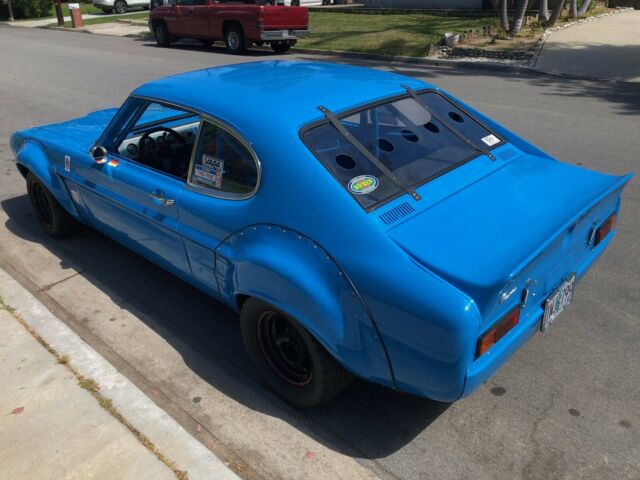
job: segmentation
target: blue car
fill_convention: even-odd
[[[611,176],[560,162],[438,87],[402,75],[352,66],[309,62],[269,61],[205,69],[152,81],[136,89],[120,108],[100,111],[63,123],[15,132],[10,142],[37,218],[50,236],[62,237],[83,223],[105,234],[238,311],[246,352],[269,386],[286,401],[303,408],[329,400],[347,386],[354,376],[412,394],[450,403],[472,392],[512,356],[534,333],[546,331],[571,302],[576,285],[612,240],[623,188],[632,176]]]

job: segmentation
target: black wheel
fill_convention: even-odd
[[[213,40],[207,39],[200,39],[201,44],[206,47],[211,47],[213,44]]]
[[[114,3],[114,10],[116,14],[123,14],[127,12],[128,8],[126,1],[122,0],[116,0]]]
[[[226,29],[225,34],[225,41],[227,49],[232,53],[236,54],[240,54],[244,52],[245,48],[245,41],[244,34],[241,27],[237,25],[231,25]]]
[[[163,47],[169,47],[171,43],[171,39],[170,35],[166,26],[163,22],[158,22],[155,27],[155,38],[158,46]]]
[[[29,171],[26,178],[28,195],[37,218],[47,234],[55,238],[60,238],[75,232],[78,226],[78,222],[67,212],[39,180]]]
[[[274,51],[275,53],[282,54],[288,52],[291,47],[291,45],[287,42],[283,42],[279,43],[271,43],[271,47]]]
[[[299,407],[310,407],[328,401],[343,390],[351,381],[353,377],[316,341],[308,331],[292,318],[261,300],[250,298],[243,305],[240,317],[242,336],[247,353],[270,387],[287,402]]]

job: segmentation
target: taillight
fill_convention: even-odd
[[[490,330],[479,339],[477,346],[476,356],[478,357],[485,353],[488,350],[514,327],[519,323],[520,307],[518,307],[506,315]]]
[[[616,215],[617,214],[613,213],[598,227],[595,233],[594,240],[594,246],[598,245],[613,229],[616,221]]]

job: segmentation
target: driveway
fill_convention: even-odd
[[[610,16],[553,32],[548,36],[537,62],[536,67],[542,70],[558,73],[631,82],[640,82],[640,11],[636,10]]]
[[[0,27],[0,106],[0,264],[141,389],[246,479],[318,480],[379,478],[396,480],[449,479],[636,479],[640,477],[640,356],[639,287],[640,190],[636,181],[626,189],[617,235],[608,250],[577,288],[574,303],[544,335],[535,335],[495,376],[470,397],[450,405],[401,394],[358,381],[333,402],[316,409],[301,411],[288,407],[264,388],[244,355],[235,313],[98,233],[89,230],[57,242],[43,235],[32,215],[23,180],[14,166],[7,139],[13,130],[72,118],[94,110],[119,105],[138,84],[161,76],[215,65],[281,57],[257,52],[241,57],[227,54],[224,49],[187,46],[161,50],[149,42],[123,38],[73,34],[52,30]],[[637,168],[637,117],[640,113],[640,85],[621,84],[614,90],[601,83],[534,75],[369,63],[439,84],[566,162],[620,175]]]

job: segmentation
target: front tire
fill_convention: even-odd
[[[225,43],[227,48],[231,53],[238,54],[242,54],[245,50],[245,39],[244,34],[241,27],[237,25],[231,25],[226,29],[225,34]]]
[[[166,26],[167,25],[162,22],[155,25],[155,38],[158,46],[163,47],[169,47],[171,43],[171,39],[170,35]]]
[[[48,235],[54,238],[61,238],[69,235],[77,231],[78,223],[53,196],[42,183],[30,171],[26,178],[28,195],[33,209],[40,224]]]
[[[114,3],[114,10],[116,14],[123,14],[127,13],[128,7],[126,1],[122,0],[116,0]]]
[[[298,407],[311,407],[327,401],[339,394],[352,381],[353,376],[342,367],[317,341],[310,333],[295,320],[267,303],[257,299],[251,298],[245,301],[240,314],[241,331],[246,351],[251,360],[273,391],[287,402]]]

